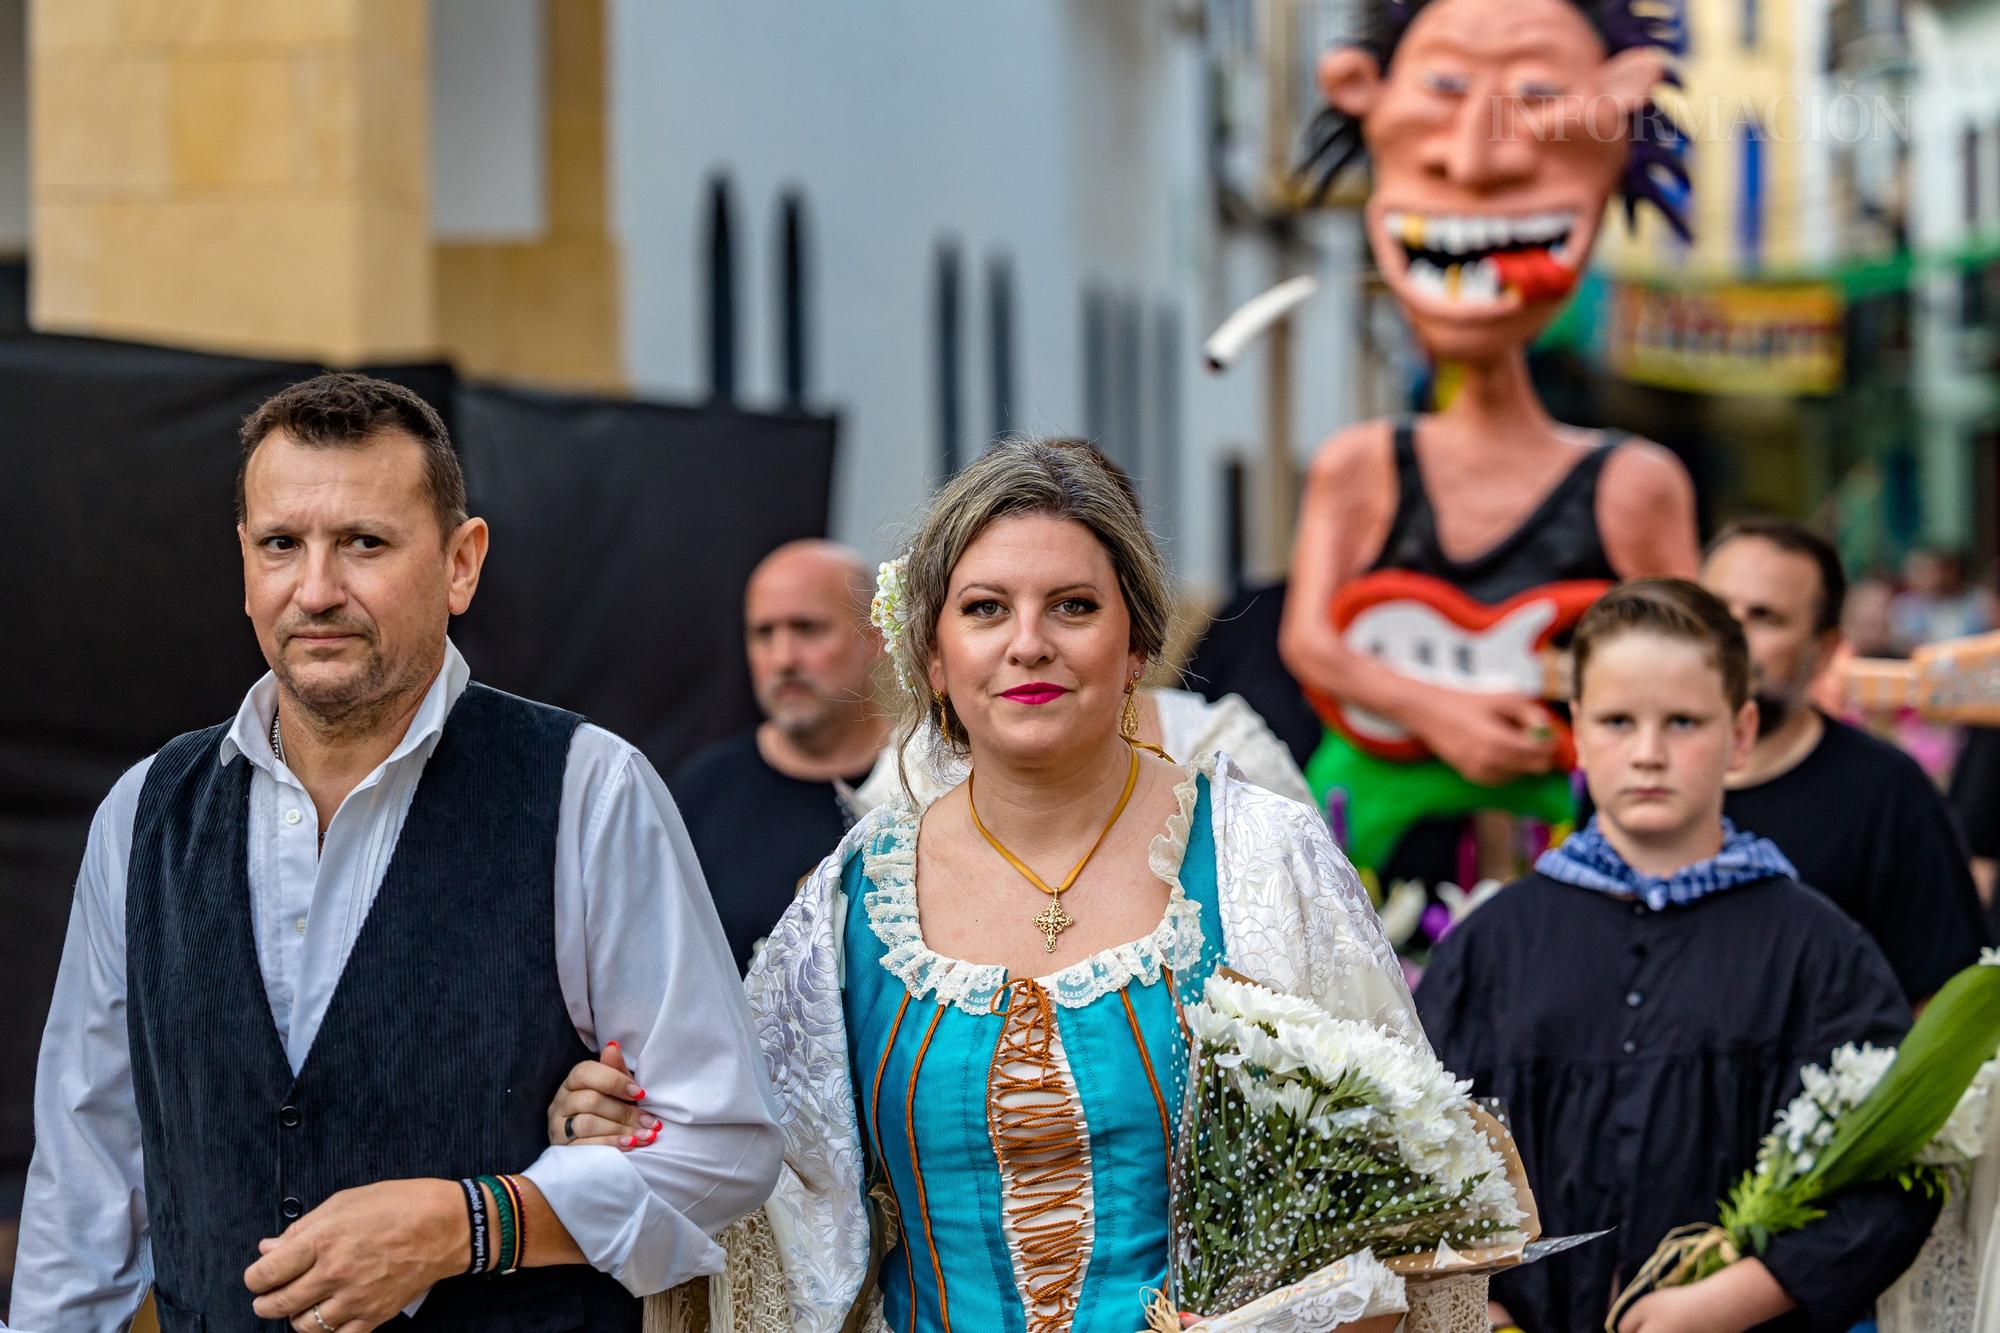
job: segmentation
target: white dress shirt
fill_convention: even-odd
[[[630,744],[588,723],[573,734],[561,795],[553,887],[556,966],[568,1013],[585,1047],[618,1041],[664,1128],[653,1146],[625,1153],[608,1146],[548,1148],[532,1163],[491,1163],[532,1179],[590,1263],[642,1295],[721,1268],[722,1253],[710,1236],[766,1199],[781,1157],[767,1080],[732,959],[681,818],[656,771]],[[15,1328],[42,1333],[124,1330],[152,1281],[140,1134],[131,1072],[126,1011],[126,877],[136,809],[150,759],[124,775],[98,809],[89,834],[39,1062],[34,1100],[36,1143],[25,1195],[11,1311]],[[269,673],[249,692],[219,748],[224,762],[241,753],[251,765],[247,854],[254,936],[272,1017],[294,1073],[301,1068],[389,862],[423,769],[470,674],[463,657],[448,643],[445,662],[398,747],[343,800],[318,848],[318,814],[302,783],[275,757],[269,740],[278,687]],[[410,1027],[410,1041],[453,1041],[449,1014]]]

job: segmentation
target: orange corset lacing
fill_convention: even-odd
[[[1091,1169],[1088,1133],[1079,1096],[1069,1078],[1057,1034],[1055,1008],[1048,993],[1034,980],[1011,981],[994,999],[996,1013],[1003,996],[1008,998],[1004,1027],[990,1068],[988,1107],[990,1131],[1001,1173],[1003,1207],[1010,1250],[1023,1291],[1028,1333],[1067,1333],[1076,1312],[1089,1255]]]

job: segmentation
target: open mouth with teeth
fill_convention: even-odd
[[[1437,301],[1464,304],[1500,304],[1512,296],[1524,302],[1556,299],[1568,294],[1578,275],[1571,262],[1579,232],[1576,212],[1552,212],[1518,215],[1434,215],[1392,210],[1382,214],[1385,234],[1402,249],[1409,286],[1416,292]]]

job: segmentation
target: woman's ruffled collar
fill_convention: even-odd
[[[886,950],[881,962],[916,1000],[935,995],[937,1002],[977,1015],[990,1013],[994,998],[1008,982],[1007,969],[999,964],[978,965],[940,955],[925,945],[919,921],[914,879],[917,836],[922,812],[903,798],[882,811],[877,829],[863,852],[863,870],[871,885],[863,900],[869,924]],[[1203,755],[1174,788],[1176,810],[1148,846],[1149,869],[1170,887],[1170,897],[1160,922],[1148,936],[1102,951],[1037,980],[1059,1007],[1081,1008],[1136,981],[1147,985],[1157,980],[1163,966],[1180,971],[1199,961],[1203,942],[1199,903],[1187,896],[1180,874],[1185,859],[1202,777],[1214,780],[1215,758]]]

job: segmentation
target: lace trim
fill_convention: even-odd
[[[1004,965],[979,965],[943,956],[925,946],[919,922],[914,879],[919,813],[903,799],[881,812],[881,824],[864,851],[863,870],[872,886],[862,900],[871,927],[886,949],[882,964],[917,1000],[934,994],[938,1002],[975,1015],[990,1014],[995,997],[1010,981]],[[1170,887],[1170,897],[1160,922],[1148,936],[1097,953],[1037,981],[1059,1008],[1082,1008],[1136,981],[1151,985],[1164,967],[1181,972],[1199,960],[1203,943],[1199,903],[1187,897],[1180,875],[1188,846],[1201,776],[1214,780],[1215,757],[1205,755],[1174,788],[1176,810],[1148,847],[1149,869]]]

